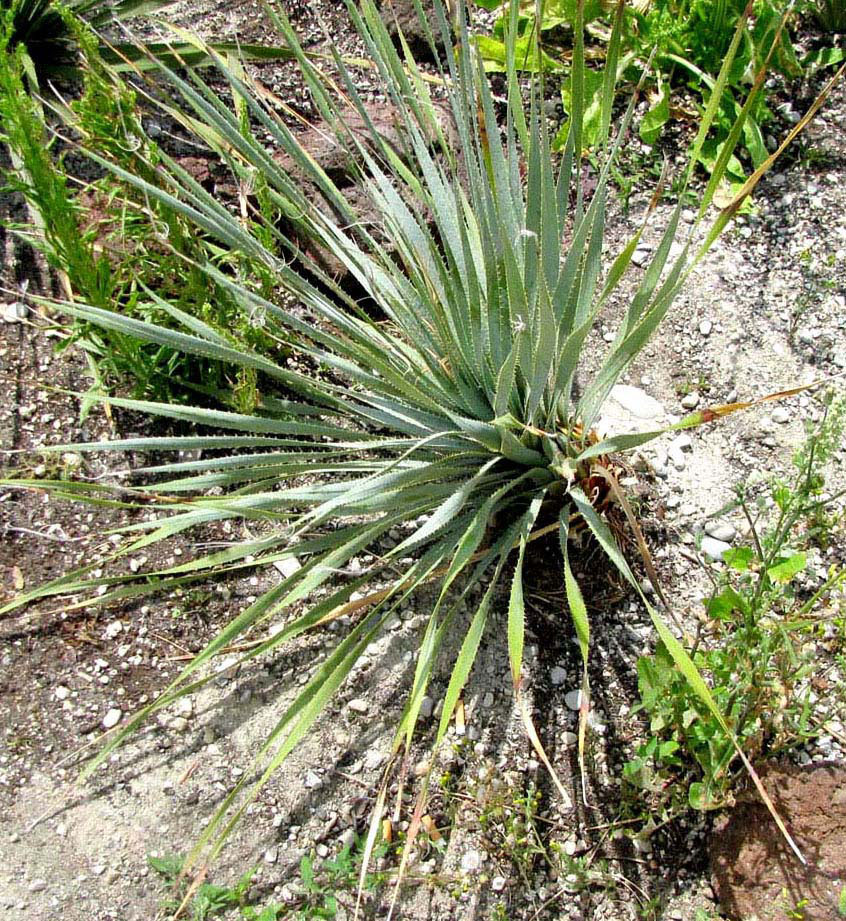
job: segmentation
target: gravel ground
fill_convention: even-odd
[[[174,707],[110,760],[87,787],[76,786],[73,754],[146,701],[225,618],[280,577],[273,571],[139,606],[73,612],[47,602],[0,622],[0,804],[0,918],[147,921],[162,916],[162,888],[146,865],[147,854],[184,853],[253,756],[278,714],[331,646],[329,632],[302,640],[285,653],[239,671],[227,667],[197,698]],[[706,869],[707,818],[693,813],[641,848],[608,837],[622,762],[642,736],[643,725],[629,714],[637,699],[635,660],[652,645],[647,614],[614,584],[591,599],[594,636],[588,802],[584,807],[575,743],[580,664],[570,627],[556,603],[558,569],[539,565],[525,668],[532,712],[570,795],[562,800],[535,759],[513,706],[505,644],[486,644],[465,695],[466,725],[441,752],[434,776],[448,777],[430,809],[444,835],[443,851],[419,849],[403,898],[402,917],[443,919],[461,917],[630,919],[655,898],[653,917],[685,921],[719,916]],[[761,184],[753,210],[717,242],[605,415],[635,428],[670,422],[695,406],[749,399],[846,369],[846,93],[841,86],[806,136],[803,157],[786,160]],[[233,881],[249,866],[257,867],[251,890],[257,899],[298,906],[303,892],[298,867],[302,855],[332,856],[366,827],[431,599],[422,597],[406,607],[367,654],[313,735],[301,745],[252,806],[213,870],[213,881]],[[732,544],[743,525],[736,515],[720,515],[736,484],[783,471],[817,408],[808,394],[728,418],[709,429],[660,441],[646,452],[644,515],[664,589],[685,626],[695,625],[708,586],[707,539]],[[144,431],[142,419],[94,411],[80,423],[76,400],[51,388],[86,389],[84,362],[72,352],[57,353],[47,317],[5,306],[0,367],[10,398],[0,410],[0,447],[35,451],[40,444]],[[3,586],[7,597],[105,552],[123,518],[108,509],[82,512],[38,495],[0,491]],[[570,872],[553,876],[485,815],[534,784],[542,791],[539,825],[573,862]],[[206,7],[200,16],[187,1],[176,10],[208,37],[263,40],[259,5],[225,2]],[[357,51],[333,4],[316,3],[290,10],[317,42],[319,13],[350,54]],[[613,209],[608,253],[634,230],[652,191],[647,187]],[[841,722],[797,754],[798,761],[844,760]],[[112,458],[70,454],[60,460],[65,471],[107,478],[119,475]],[[4,288],[26,273],[26,254],[5,237]],[[843,705],[844,676],[831,670],[817,716]],[[277,93],[294,86],[287,67],[262,67],[261,75]],[[616,304],[593,333],[592,346],[601,350],[614,323]],[[424,704],[432,735],[446,674]],[[670,210],[661,205],[643,247],[654,244]],[[36,458],[14,454],[8,463],[44,476]],[[832,489],[846,481],[842,450],[830,470]],[[813,562],[811,578],[836,560],[836,545]],[[410,770],[419,775],[429,766],[423,737]],[[197,549],[184,543],[163,550],[162,563]],[[578,875],[579,859],[596,852],[592,875]],[[490,634],[504,635],[504,605]],[[339,893],[342,918],[355,895]],[[211,532],[194,539],[211,542],[227,535]],[[384,893],[368,909],[386,906]]]

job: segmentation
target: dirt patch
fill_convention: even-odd
[[[733,919],[767,921],[798,916],[809,921],[834,921],[842,917],[846,890],[846,766],[830,763],[803,768],[786,764],[767,770],[762,779],[781,816],[809,864],[803,867],[790,849],[763,805],[757,798],[737,806],[714,827],[710,846],[711,868],[715,887],[724,911]]]

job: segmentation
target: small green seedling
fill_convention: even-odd
[[[233,909],[238,909],[244,921],[273,921],[282,916],[283,907],[275,904],[269,904],[261,909],[248,902],[248,891],[256,871],[254,867],[243,875],[233,887],[217,885],[206,883],[200,886],[188,905],[191,921],[204,921],[221,915]],[[187,885],[187,881],[179,881],[185,859],[178,855],[166,855],[161,857],[149,856],[148,863],[151,868],[161,875],[168,885],[175,887],[178,893]],[[163,907],[168,911],[178,911],[183,898],[178,894],[175,898],[168,899]]]
[[[737,503],[748,523],[748,542],[724,553],[724,568],[715,575],[714,591],[705,604],[708,632],[698,637],[691,657],[710,682],[712,691],[728,724],[753,762],[791,749],[813,737],[809,680],[818,664],[806,640],[807,632],[818,628],[817,610],[828,602],[846,578],[844,567],[833,567],[820,588],[810,594],[799,585],[812,547],[826,546],[843,517],[832,497],[824,497],[824,467],[842,442],[846,402],[842,396],[829,404],[823,420],[795,455],[793,479],[772,481],[768,495],[752,499],[747,489],[738,489]],[[740,772],[732,742],[722,726],[690,691],[664,644],[659,643],[654,653],[638,660],[640,709],[649,717],[649,736],[623,770],[629,784],[651,797],[651,806],[665,820],[689,807],[701,809],[717,808],[729,801]]]

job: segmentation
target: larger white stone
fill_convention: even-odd
[[[602,436],[625,434],[658,428],[666,413],[661,403],[640,388],[629,385],[619,384],[612,388],[608,398],[601,408],[600,419],[596,426],[598,433]]]
[[[481,869],[484,857],[479,851],[471,850],[463,854],[461,860],[461,870],[468,873],[475,872]]]
[[[582,694],[581,690],[572,690],[565,695],[565,705],[572,710],[579,710],[582,703]]]
[[[2,310],[4,320],[8,323],[14,323],[23,321],[27,316],[29,312],[28,307],[22,302],[17,301],[3,305]]]
[[[718,520],[710,520],[705,525],[705,531],[707,535],[719,541],[727,543],[731,543],[736,536],[736,530],[732,524]]]
[[[707,536],[702,539],[701,546],[701,550],[705,556],[714,561],[722,561],[724,553],[732,548],[729,544],[710,536]]]
[[[615,402],[628,413],[641,419],[656,419],[662,417],[665,411],[663,405],[657,400],[640,388],[631,385],[619,384],[612,388],[608,400]]]
[[[275,561],[273,565],[285,578],[288,578],[295,574],[301,567],[301,565],[296,558],[292,557],[284,560]]]

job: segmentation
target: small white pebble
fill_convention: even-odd
[[[102,721],[102,726],[106,729],[111,729],[119,723],[122,717],[122,711],[118,708],[110,708],[106,714]]]

